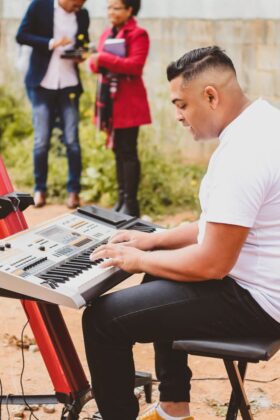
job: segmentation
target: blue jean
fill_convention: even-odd
[[[80,179],[82,166],[81,161],[81,151],[79,141],[78,127],[79,121],[79,101],[80,91],[78,86],[68,88],[56,90],[51,90],[40,87],[34,88],[28,88],[27,93],[32,105],[33,118],[34,138],[33,160],[34,164],[35,191],[46,191],[47,187],[48,161],[48,153],[50,145],[50,141],[56,118],[59,117],[60,123],[60,127],[62,130],[62,138],[66,148],[68,163],[68,171],[67,192],[80,192]],[[71,97],[70,93],[74,93],[76,97]]]
[[[135,420],[138,413],[138,401],[134,394],[134,377],[135,373],[132,348],[135,342],[146,343],[154,342],[155,351],[156,373],[159,381],[160,401],[190,401],[190,389],[191,371],[187,364],[187,354],[172,349],[172,341],[177,339],[199,338],[244,337],[248,336],[269,337],[280,337],[280,324],[273,319],[257,304],[248,291],[242,288],[232,279],[228,277],[222,280],[213,280],[197,282],[178,282],[159,279],[146,275],[143,284],[105,295],[97,299],[85,311],[83,317],[83,327],[86,352],[96,401],[103,420]]]

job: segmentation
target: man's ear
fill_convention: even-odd
[[[213,86],[209,85],[204,88],[204,96],[205,98],[209,103],[212,109],[216,109],[219,102],[219,98],[218,91]]]

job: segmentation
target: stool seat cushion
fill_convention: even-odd
[[[222,339],[205,339],[179,340],[173,342],[173,349],[185,351],[190,354],[232,360],[245,360],[249,362],[257,362],[260,360],[269,360],[280,348],[280,339],[274,339],[270,338],[262,339],[253,338],[236,338],[232,339],[226,338]]]

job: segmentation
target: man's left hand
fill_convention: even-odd
[[[81,58],[74,58],[73,61],[75,64],[79,64],[83,63],[86,59],[86,57],[85,59],[82,55]]]

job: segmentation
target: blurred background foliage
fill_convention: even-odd
[[[180,211],[191,211],[195,213],[199,211],[198,196],[198,189],[200,181],[205,171],[205,166],[185,162],[180,149],[163,141],[156,141],[155,128],[151,126],[141,127],[139,142],[139,150],[142,168],[141,184],[139,194],[142,214],[147,214],[151,216],[167,214],[173,214]],[[117,196],[115,173],[115,165],[113,152],[105,147],[105,138],[103,134],[96,131],[92,121],[95,84],[95,78],[88,73],[83,74],[84,92],[81,98],[80,111],[81,115],[80,128],[80,133],[83,161],[82,188],[82,199],[86,202],[98,204],[105,207],[113,206]],[[13,93],[5,87],[0,87],[0,153],[4,160],[13,183],[17,190],[33,193],[33,168],[32,157],[33,135],[31,115],[31,110],[24,93]],[[56,127],[53,132],[49,157],[48,197],[50,201],[59,203],[64,201],[66,194],[67,161],[60,130]]]

